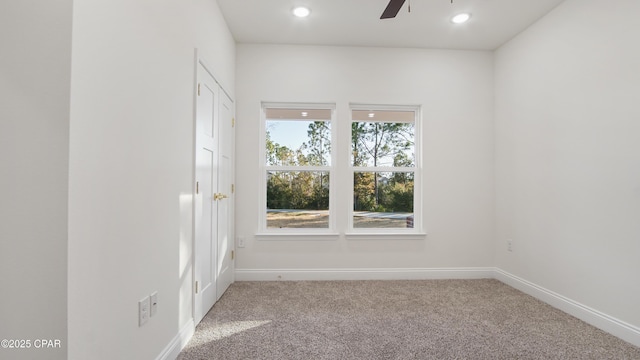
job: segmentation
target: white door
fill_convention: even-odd
[[[224,135],[220,136],[219,144],[218,199],[218,251],[217,292],[217,299],[219,299],[233,281],[233,251],[234,247],[232,227],[233,215],[233,191],[232,187],[233,175],[233,161],[232,157],[233,149],[233,104],[227,95],[222,92],[220,95],[220,113],[219,132]]]
[[[218,132],[218,98],[219,92],[217,83],[201,64],[198,64],[197,76],[198,80],[196,107],[196,126],[195,175],[196,187],[194,220],[195,224],[194,265],[195,294],[194,303],[194,320],[197,325],[217,300],[217,294],[216,277],[218,252],[216,238],[218,234],[217,217],[217,203],[214,198],[218,187],[218,155],[217,146],[219,137]]]

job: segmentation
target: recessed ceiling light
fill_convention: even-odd
[[[308,112],[301,112],[301,116],[303,117],[307,117],[308,116]]]
[[[368,116],[369,118],[373,118],[375,115],[375,113],[369,113]]]
[[[310,12],[311,12],[309,8],[303,7],[297,7],[292,10],[292,11],[295,16],[300,17],[305,17],[309,16]]]
[[[451,20],[452,22],[457,24],[461,24],[469,20],[471,16],[470,14],[466,13],[462,13],[454,16]]]

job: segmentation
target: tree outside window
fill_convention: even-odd
[[[266,183],[266,228],[328,228],[330,223],[329,218],[331,158],[331,123],[332,109],[297,108],[265,108],[266,121],[265,125]]]
[[[415,111],[361,110],[352,110],[351,141],[353,180],[353,228],[404,228],[413,226],[415,169]]]

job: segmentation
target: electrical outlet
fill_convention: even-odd
[[[158,295],[157,291],[150,295],[150,315],[151,317],[155,315],[157,313],[158,303]]]
[[[511,239],[507,239],[507,251],[512,252],[513,250],[513,240]]]
[[[139,308],[139,326],[141,326],[145,324],[149,319],[150,315],[150,300],[149,296],[148,296],[140,300],[138,304]]]
[[[245,238],[243,237],[238,237],[238,241],[237,246],[239,248],[244,248],[246,246],[245,242]]]

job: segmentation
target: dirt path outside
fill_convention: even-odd
[[[328,221],[329,218],[328,211],[298,211],[296,212],[271,212],[267,213],[267,228],[329,228]],[[354,228],[406,228],[406,219],[395,219],[355,216],[354,219]]]

